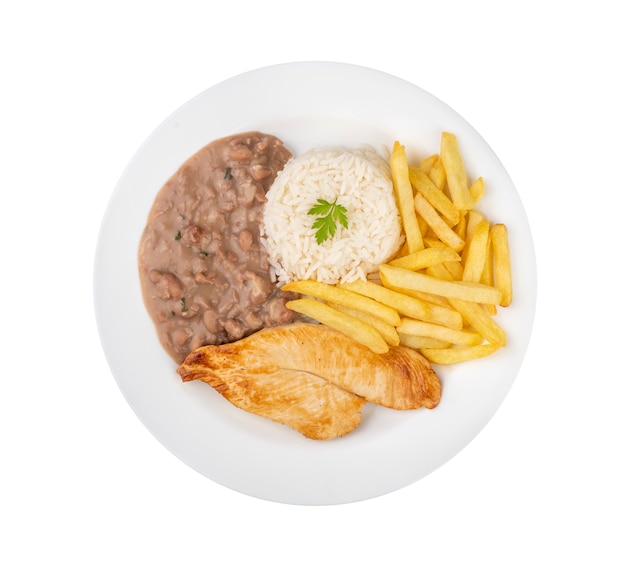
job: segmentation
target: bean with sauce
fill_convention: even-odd
[[[221,344],[237,340],[262,328],[293,322],[299,317],[285,307],[285,302],[293,296],[277,288],[270,278],[268,256],[259,238],[266,193],[291,154],[280,139],[257,131],[222,138],[210,143],[187,160],[159,191],[151,209],[140,243],[138,254],[139,271],[144,302],[164,348],[177,363],[181,363],[190,351],[207,344]]]

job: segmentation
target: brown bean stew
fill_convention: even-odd
[[[279,290],[270,278],[268,257],[259,237],[267,191],[292,154],[277,137],[259,132],[248,132],[213,141],[187,160],[159,191],[151,210],[139,245],[138,260],[143,297],[146,307],[154,323],[161,343],[169,355],[179,364],[193,350],[206,344],[222,344],[240,339],[262,328],[293,322],[299,317],[285,307],[285,302],[295,296]]]

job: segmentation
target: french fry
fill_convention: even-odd
[[[469,188],[470,194],[475,204],[481,199],[484,193],[485,189],[484,181],[482,177],[478,177],[474,182]]]
[[[396,346],[400,343],[399,336],[396,328],[383,320],[368,313],[366,313],[357,309],[350,308],[334,303],[329,303],[328,305],[336,310],[358,319],[374,327],[381,335],[389,345]]]
[[[474,230],[477,225],[482,221],[486,220],[483,214],[476,210],[471,210],[467,212],[467,226],[466,230],[467,240],[471,239]]]
[[[512,287],[512,277],[507,227],[503,224],[495,224],[491,230],[492,243],[494,255],[495,269],[495,285],[501,291],[502,297],[499,305],[505,307],[511,304],[513,294]]]
[[[475,210],[471,210],[466,213],[465,242],[471,241],[475,228],[480,221],[486,220],[483,214]],[[465,263],[467,256],[469,247],[465,246],[461,253],[462,258],[462,262]]]
[[[426,158],[420,163],[419,168],[421,170],[425,173],[428,174],[436,162],[439,161],[439,154],[433,154]]]
[[[405,256],[394,259],[389,262],[390,265],[412,270],[417,271],[442,262],[460,261],[461,257],[453,250],[446,246],[433,248],[426,248]]]
[[[423,245],[425,246],[424,242],[423,241],[424,237],[428,234],[430,228],[427,222],[423,218],[418,215],[417,217],[418,225],[422,239]],[[408,253],[408,248],[407,251]]]
[[[442,280],[451,281],[460,281],[460,279],[455,272],[449,265],[434,265],[430,266],[426,273],[431,276]],[[460,274],[462,276],[462,270]]]
[[[457,299],[449,299],[451,304],[461,315],[468,325],[475,329],[484,339],[490,343],[501,347],[506,345],[506,333],[493,319],[487,312],[482,305]]]
[[[400,334],[399,335],[400,344],[417,350],[424,348],[432,348],[443,349],[452,347],[450,343],[430,337],[423,337],[414,335]]]
[[[411,296],[415,297],[424,301],[431,304],[438,305],[443,307],[450,308],[450,304],[447,298],[440,296],[420,291],[398,288],[394,290]]]
[[[448,301],[453,308],[460,313],[466,323],[473,328],[484,337],[484,339],[493,344],[500,346],[505,346],[506,342],[506,333],[491,317],[485,307],[477,303],[464,301],[459,299],[449,298]],[[437,265],[432,267],[428,273],[443,280],[453,281],[453,275],[443,266]]]
[[[462,214],[459,223],[453,228],[458,237],[464,241],[468,240],[467,239],[467,214]]]
[[[513,300],[511,262],[507,228],[504,224],[493,225],[474,207],[485,193],[485,180],[479,176],[470,185],[456,135],[442,131],[439,154],[432,154],[415,167],[407,163],[405,148],[396,141],[390,162],[396,195],[402,217],[402,196],[408,202],[407,180],[410,185],[420,241],[409,245],[410,236],[404,223],[406,242],[401,253],[387,263],[379,266],[375,282],[355,282],[339,285],[395,309],[402,321],[395,329],[400,344],[416,349],[433,363],[450,364],[489,356],[507,344],[506,332],[494,319],[499,306],[507,307]]]
[[[429,315],[423,319],[431,323],[438,324],[453,329],[460,330],[463,326],[463,320],[459,313],[448,305],[449,306],[442,305],[439,301],[431,302],[424,299],[430,311]],[[414,298],[419,298],[416,294]]]
[[[453,282],[454,281],[462,281],[463,268],[458,262],[452,263],[450,262],[445,264],[431,266],[426,270],[426,274],[437,279]],[[450,305],[452,305],[451,298],[446,298]]]
[[[408,246],[406,240],[405,240],[398,254],[398,257],[405,256],[409,254]]]
[[[447,247],[447,245],[437,238],[435,237],[425,237],[424,239],[424,243],[426,247],[431,248],[438,248]]]
[[[369,281],[358,280],[339,284],[341,289],[363,295],[392,308],[397,312],[412,318],[442,325],[454,329],[462,328],[462,318],[459,313],[450,308],[428,303],[420,299],[401,293],[382,285],[375,284]]]
[[[466,330],[458,330],[422,321],[418,321],[413,319],[403,318],[401,324],[396,328],[399,334],[433,338],[438,340],[456,345],[469,346],[474,346],[483,343],[483,337],[477,332]]]
[[[489,285],[494,285],[494,266],[492,239],[492,233],[490,228],[487,240],[487,248],[485,262],[481,275],[480,282]]]
[[[458,281],[462,281],[464,269],[460,262],[445,262],[444,266],[452,276],[452,279]],[[430,266],[427,270],[432,268],[436,266]]]
[[[376,353],[383,354],[389,351],[389,345],[375,328],[368,324],[358,319],[340,312],[320,301],[310,298],[300,298],[302,299],[291,300],[286,303],[287,308],[307,316],[317,321],[343,333],[369,348]]]
[[[452,201],[461,210],[471,210],[474,206],[474,201],[470,195],[465,167],[458,146],[458,141],[455,135],[449,132],[443,132],[441,136],[440,151],[440,156],[445,170],[448,187]]]
[[[488,343],[479,345],[475,346],[448,348],[424,348],[420,349],[420,353],[431,362],[436,364],[449,365],[490,356],[501,347]]]
[[[379,271],[383,285],[417,290],[443,296],[449,298],[455,298],[478,303],[491,304],[499,304],[502,298],[502,292],[495,287],[473,282],[453,281],[447,281],[436,278],[429,275],[384,264],[380,266]]]
[[[414,202],[416,211],[427,223],[437,237],[448,246],[457,252],[462,250],[465,243],[443,219],[439,215],[435,209],[424,197],[420,192],[415,197]]]
[[[435,185],[428,175],[418,168],[409,167],[409,178],[412,186],[416,192],[422,194],[425,199],[453,226],[459,222],[460,218],[459,210],[440,188]]]
[[[443,190],[446,184],[446,173],[442,161],[439,155],[438,158],[433,164],[428,174],[429,178],[432,180],[435,185],[439,190]]]
[[[400,317],[397,311],[391,307],[359,294],[332,285],[319,282],[312,280],[298,280],[300,281],[290,282],[281,287],[283,290],[317,298],[330,302],[336,303],[368,313],[375,316],[396,327],[400,322]]]
[[[404,230],[409,252],[411,253],[421,249],[424,247],[421,233],[419,227],[413,203],[413,189],[410,183],[408,165],[405,148],[397,140],[394,144],[390,159],[391,176],[401,219]]]
[[[484,220],[478,223],[474,228],[471,239],[467,244],[467,253],[462,278],[463,281],[474,282],[480,282],[487,257],[488,243],[490,228],[488,221]]]
[[[493,286],[495,281],[494,276],[494,263],[491,230],[490,230],[488,238],[487,249],[487,255],[483,271],[481,275],[480,283],[487,285]],[[488,313],[493,316],[497,314],[497,305],[486,305],[485,307]]]

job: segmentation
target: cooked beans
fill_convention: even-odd
[[[298,317],[285,307],[285,302],[293,296],[279,290],[270,279],[267,253],[259,240],[265,194],[291,154],[281,141],[273,136],[256,131],[217,140],[206,146],[185,162],[160,190],[152,207],[140,244],[138,258],[143,297],[162,344],[175,361],[180,363],[190,351],[205,344],[220,344],[237,340],[262,328],[294,321]]]

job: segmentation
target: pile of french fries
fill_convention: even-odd
[[[344,333],[378,353],[386,353],[390,346],[404,345],[416,349],[434,364],[451,364],[488,356],[506,345],[506,332],[494,321],[499,307],[510,306],[512,299],[512,276],[507,227],[502,223],[493,224],[475,208],[486,190],[482,176],[469,183],[456,135],[443,131],[439,153],[429,157],[416,167],[408,164],[405,147],[396,141],[390,157],[392,180],[406,242],[396,258],[380,266],[378,272],[364,280],[330,285],[311,280],[289,282],[282,289],[302,294],[301,298],[288,302],[289,308]]]

